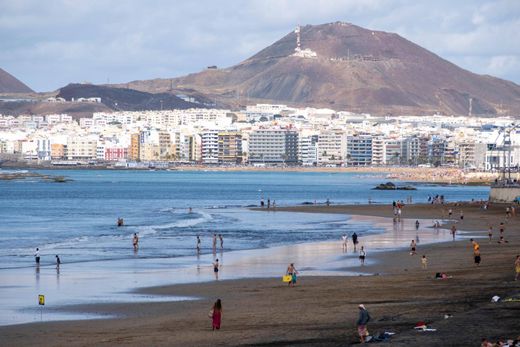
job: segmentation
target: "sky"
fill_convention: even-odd
[[[438,0],[434,1],[416,0],[152,0],[0,0],[0,66],[36,91],[52,91],[73,82],[120,83],[136,80],[175,77],[199,71],[210,65],[225,67],[234,65],[247,58],[291,32],[296,25],[319,24],[340,21],[347,22],[367,28],[397,33],[448,60],[473,72],[492,75],[520,84],[520,0]]]

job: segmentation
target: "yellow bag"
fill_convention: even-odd
[[[283,281],[283,282],[287,283],[292,281],[292,275],[284,275],[282,279]]]

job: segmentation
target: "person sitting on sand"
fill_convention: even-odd
[[[358,305],[359,310],[359,314],[358,319],[356,323],[357,324],[357,328],[361,343],[365,343],[366,338],[369,334],[368,335],[367,325],[371,318],[369,313],[368,311],[363,304]]]
[[[292,287],[296,285],[298,271],[296,269],[293,262],[288,267],[285,274],[291,276],[291,281],[288,282],[288,286],[290,286]]]
[[[217,300],[214,304],[210,312],[210,316],[212,319],[212,330],[219,330],[221,326],[222,312],[222,308],[221,299],[217,299]]]

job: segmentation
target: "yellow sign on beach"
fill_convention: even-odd
[[[38,295],[38,301],[39,305],[45,305],[45,296],[43,295]]]

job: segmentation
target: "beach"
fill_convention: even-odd
[[[386,252],[366,253],[369,261],[365,267],[351,266],[343,270],[363,274],[354,276],[307,276],[303,270],[298,285],[290,289],[277,278],[255,278],[215,281],[204,283],[171,285],[140,289],[141,294],[197,297],[198,300],[169,302],[123,303],[108,303],[67,307],[72,311],[116,315],[117,318],[36,323],[0,327],[1,346],[38,345],[44,346],[127,345],[210,346],[221,345],[244,346],[343,346],[358,343],[355,324],[358,304],[364,303],[373,318],[367,328],[372,333],[388,331],[397,333],[391,338],[391,345],[400,346],[479,345],[481,338],[516,338],[520,333],[520,302],[490,303],[495,294],[503,298],[520,294],[520,282],[514,282],[513,261],[519,252],[520,230],[517,216],[507,221],[505,234],[508,244],[497,244],[498,224],[505,219],[505,206],[492,206],[486,211],[475,205],[463,204],[452,208],[456,220],[460,209],[464,210],[464,221],[457,223],[457,229],[467,232],[456,237],[460,240],[428,244],[418,243],[418,255],[411,256],[406,248]],[[282,210],[312,213],[334,213],[382,217],[392,217],[391,206],[376,205],[358,206],[309,206],[289,207]],[[408,222],[446,219],[447,205],[410,205],[403,209],[403,217]],[[208,311],[216,298],[221,298],[223,303],[223,324],[221,331],[212,331]],[[473,264],[472,249],[469,239],[473,236],[479,238],[483,262],[478,268]],[[438,330],[434,332],[415,332],[413,328],[421,320]],[[495,226],[494,241],[486,240],[488,223]],[[453,277],[445,280],[434,280],[435,272],[443,272]],[[420,258],[425,253],[429,259],[427,271],[421,268]],[[444,223],[448,228],[452,223]],[[445,319],[446,313],[452,317]]]

